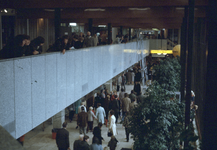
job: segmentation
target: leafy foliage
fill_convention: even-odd
[[[131,126],[130,131],[133,136],[134,140],[134,150],[156,150],[179,149],[179,133],[181,132],[184,113],[184,104],[179,102],[176,98],[174,92],[179,88],[180,76],[178,73],[180,72],[180,66],[178,60],[175,58],[176,60],[167,59],[163,61],[161,61],[159,66],[155,66],[154,69],[155,69],[156,81],[153,81],[152,85],[147,89],[148,95],[145,100],[140,103],[131,113],[132,114],[130,126]],[[173,66],[178,64],[179,66]]]

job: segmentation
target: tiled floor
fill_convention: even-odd
[[[46,121],[44,131],[42,131],[42,125],[39,126],[28,133],[26,134],[24,144],[24,148],[26,148],[26,150],[58,150],[57,145],[56,147],[55,139],[52,139],[52,132],[51,132],[53,127],[51,123],[52,122]],[[129,142],[126,142],[126,139],[125,130],[122,126],[122,124],[117,124],[117,128],[118,134],[116,137],[119,142],[117,146],[116,150],[120,150],[123,148],[132,148],[133,144],[133,139],[130,139]],[[76,129],[76,121],[72,121],[71,123],[68,123],[67,130],[68,130],[70,134],[69,137],[71,150],[73,150],[73,145],[74,141],[78,139],[79,135],[79,129]],[[107,137],[107,132],[108,128],[104,125],[102,128],[102,135],[105,141],[102,141],[102,144],[103,148],[107,145],[110,139],[110,137]],[[127,85],[126,88],[126,92],[129,93],[133,88],[133,86],[131,85]],[[87,133],[87,134],[90,138],[89,144],[91,144],[93,135],[92,132]],[[98,125],[96,124],[98,123],[94,122],[94,126]]]

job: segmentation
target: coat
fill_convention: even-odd
[[[89,110],[87,114],[88,114],[88,121],[93,121],[93,118],[97,118],[94,114],[92,110]]]
[[[104,124],[104,119],[106,116],[105,111],[103,107],[99,106],[96,111],[96,117],[98,118],[98,122],[102,122],[100,123]]]
[[[110,102],[110,105],[111,109],[115,111],[115,113],[119,112],[119,103],[117,99],[114,99],[114,100]]]
[[[69,142],[69,132],[65,129],[63,128],[59,130],[58,131],[56,135],[56,143],[58,147],[58,148],[67,149],[70,147]]]
[[[82,112],[78,113],[77,125],[81,127],[86,127],[88,120],[88,116],[86,112]]]
[[[83,142],[79,143],[79,146],[78,150],[90,150],[90,146],[89,145],[86,141],[81,141]]]
[[[131,102],[131,100],[127,97],[126,97],[122,99],[122,112],[129,112],[129,106]]]
[[[116,126],[115,122],[116,120],[115,116],[113,115],[112,115],[109,120],[109,128],[112,132],[114,136],[117,135]]]
[[[90,150],[103,150],[102,145],[94,143],[91,145],[90,146]]]
[[[97,125],[95,128],[94,126],[93,133],[94,137],[97,137],[99,141],[99,144],[102,144],[103,137],[101,135],[101,130]]]

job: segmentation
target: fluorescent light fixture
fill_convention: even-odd
[[[156,28],[152,28],[152,30],[157,31],[158,31],[160,30]]]
[[[106,27],[106,25],[98,25],[98,27]]]
[[[4,9],[4,12],[7,13],[8,12],[7,9]]]
[[[161,53],[157,53],[157,55],[161,55]]]
[[[176,10],[184,10],[186,8],[182,7],[176,7]]]
[[[69,23],[70,26],[77,26],[77,23]]]
[[[97,8],[93,8],[95,9],[89,8],[91,9],[86,9],[83,11],[105,11],[105,9]]]
[[[54,12],[56,10],[54,9],[44,9],[45,11]]]
[[[127,8],[130,10],[135,11],[133,10],[140,11],[145,11],[151,9],[148,7],[146,8]]]

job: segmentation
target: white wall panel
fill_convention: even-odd
[[[46,71],[45,64],[45,56],[40,56],[36,57],[32,57],[31,62],[32,69],[31,85],[32,105],[32,122],[33,128],[39,125],[44,121],[42,120],[46,120],[45,113],[46,115],[46,110],[45,103],[46,105],[45,98],[45,75]]]
[[[14,74],[14,68],[13,61],[4,61],[0,62],[0,69],[1,67],[0,74],[0,114],[0,124],[10,133],[14,135],[11,135],[15,137],[15,114],[14,110],[15,104],[14,98],[15,100],[14,89],[15,91]]]
[[[15,88],[15,123],[16,137],[20,137],[21,136],[32,129],[32,113],[31,87],[31,62],[31,57],[27,58],[16,59],[14,60],[14,64]]]
[[[57,100],[57,67],[56,58],[57,53],[52,53],[54,54],[46,54],[45,63],[46,70],[45,77],[45,86],[46,94],[45,96],[46,100],[46,105],[45,103],[46,109],[46,119],[48,119],[54,115],[56,113],[58,105]]]

